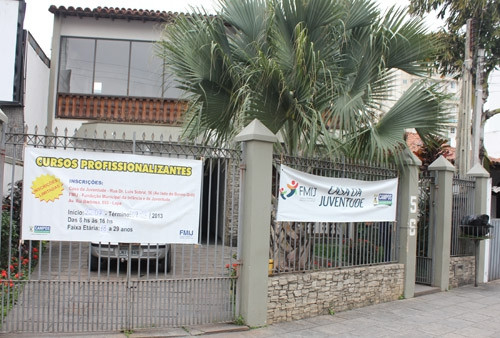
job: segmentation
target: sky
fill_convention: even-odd
[[[196,8],[203,7],[209,12],[213,13],[217,7],[217,0],[102,0],[26,0],[27,5],[26,14],[24,25],[25,29],[29,30],[49,58],[51,57],[50,49],[52,33],[53,14],[47,10],[52,5],[70,7],[68,6],[94,8],[99,6],[104,7],[111,7],[130,8],[154,10],[161,10],[175,12],[189,12],[192,7]],[[489,120],[485,126],[485,144],[489,154],[494,157],[500,158],[500,142],[496,141],[500,138],[500,115]],[[489,80],[490,88],[490,94],[484,108],[489,109],[500,108],[500,71],[492,73]],[[401,6],[408,6],[409,0],[376,0],[382,10],[394,5]],[[434,15],[430,14],[429,19],[426,20],[431,29],[436,29],[440,27],[442,22],[436,19]]]

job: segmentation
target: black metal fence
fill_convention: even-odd
[[[453,179],[453,187],[452,192],[453,196],[452,209],[451,249],[450,256],[469,256],[474,255],[474,243],[461,235],[461,231],[460,227],[464,216],[473,215],[475,211],[475,180],[471,178],[455,176]]]
[[[424,171],[420,173],[419,184],[419,198],[418,203],[419,217],[417,225],[417,241],[416,264],[416,283],[428,285],[431,285],[432,281],[432,266],[434,230],[433,209],[434,205],[434,178],[429,171]]]
[[[339,223],[305,222],[275,222],[274,211],[271,227],[271,235],[270,258],[272,262],[272,272],[277,273],[315,270],[391,263],[397,261],[397,253],[398,231],[396,222],[361,222]],[[279,192],[279,165],[284,164],[298,170],[319,176],[373,181],[398,177],[398,172],[394,167],[377,165],[360,161],[355,162],[344,159],[334,160],[312,159],[275,155],[274,160],[272,193],[276,211]]]
[[[24,145],[71,151],[103,152],[196,159],[203,161],[202,202],[200,217],[199,241],[197,245],[172,244],[166,246],[167,241],[158,238],[158,242],[145,245],[119,245],[111,243],[98,243],[98,257],[92,254],[93,246],[90,242],[29,241],[19,242],[20,189],[12,189],[4,203],[0,236],[0,250],[4,259],[0,268],[0,311],[1,332],[71,332],[129,330],[144,327],[168,327],[231,321],[235,319],[236,283],[236,270],[238,211],[240,151],[183,143],[153,135],[125,136],[112,133],[79,137],[68,135],[67,129],[59,136],[57,131],[38,133],[38,129],[32,133],[21,131],[7,131],[5,142],[7,153],[6,176],[12,178],[6,183],[16,188],[18,174],[23,172],[21,152]],[[144,253],[139,257],[148,257],[149,252],[166,248],[166,257],[129,259],[111,259],[111,255],[101,256],[104,251],[114,251],[126,258],[135,251]]]

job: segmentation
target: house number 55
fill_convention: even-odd
[[[409,221],[409,235],[411,236],[415,236],[416,234],[417,223],[415,218],[410,218]],[[410,196],[410,213],[412,214],[416,214],[417,212],[417,197],[413,195],[414,196]]]

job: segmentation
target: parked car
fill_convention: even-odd
[[[118,261],[122,262],[130,260],[141,260],[141,264],[147,264],[147,260],[149,260],[150,268],[156,268],[156,264],[158,267],[158,272],[171,271],[171,263],[170,244],[154,244],[146,245],[122,243],[97,243],[93,242],[91,245],[89,267],[91,271],[97,271],[99,268],[99,259],[101,268],[106,266],[109,261]]]

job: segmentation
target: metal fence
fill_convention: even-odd
[[[490,233],[490,248],[489,273],[488,280],[493,280],[500,279],[500,219],[492,219],[490,223],[493,227]]]
[[[348,267],[389,263],[397,261],[397,227],[395,222],[321,223],[315,222],[276,222],[274,209],[271,230],[270,258],[273,262],[272,272],[277,273],[303,271],[310,271],[320,269]],[[283,164],[304,172],[327,177],[347,178],[371,181],[386,179],[397,177],[397,170],[392,167],[385,167],[363,162],[351,162],[347,160],[330,160],[312,159],[275,155],[274,160],[272,193],[275,206],[279,192],[279,166]]]
[[[469,215],[473,215],[475,211],[475,180],[472,178],[467,178],[456,176],[453,179],[453,185],[452,192],[453,196],[452,205],[452,218],[451,241],[451,256],[469,256],[474,255],[474,242],[460,237],[460,227],[463,217]]]
[[[11,192],[4,200],[0,237],[1,265],[1,332],[71,332],[128,330],[147,327],[180,326],[230,321],[235,319],[237,234],[240,157],[240,151],[176,142],[153,136],[127,139],[125,135],[83,137],[69,136],[66,130],[61,136],[56,132],[39,134],[35,132],[6,132],[5,144],[11,165],[6,167],[11,177]],[[203,161],[202,201],[198,245],[165,245],[167,239],[145,245],[115,245],[108,243],[93,244],[86,242],[41,242],[29,241],[19,242],[20,230],[20,183],[15,183],[15,177],[22,173],[22,158],[18,157],[24,145],[73,151],[107,152],[153,156],[199,159]],[[127,259],[134,250],[141,252],[141,257],[147,257],[148,252],[163,250],[167,253],[164,260],[159,258]],[[93,256],[90,251],[97,246],[101,252],[116,250],[122,259],[112,259],[108,256]]]
[[[419,215],[417,227],[417,241],[416,264],[416,283],[428,285],[432,285],[433,254],[434,244],[433,246],[435,225],[434,218],[434,213],[433,209],[435,196],[434,195],[434,178],[429,171],[424,171],[420,173],[419,184],[419,200],[418,205]]]

